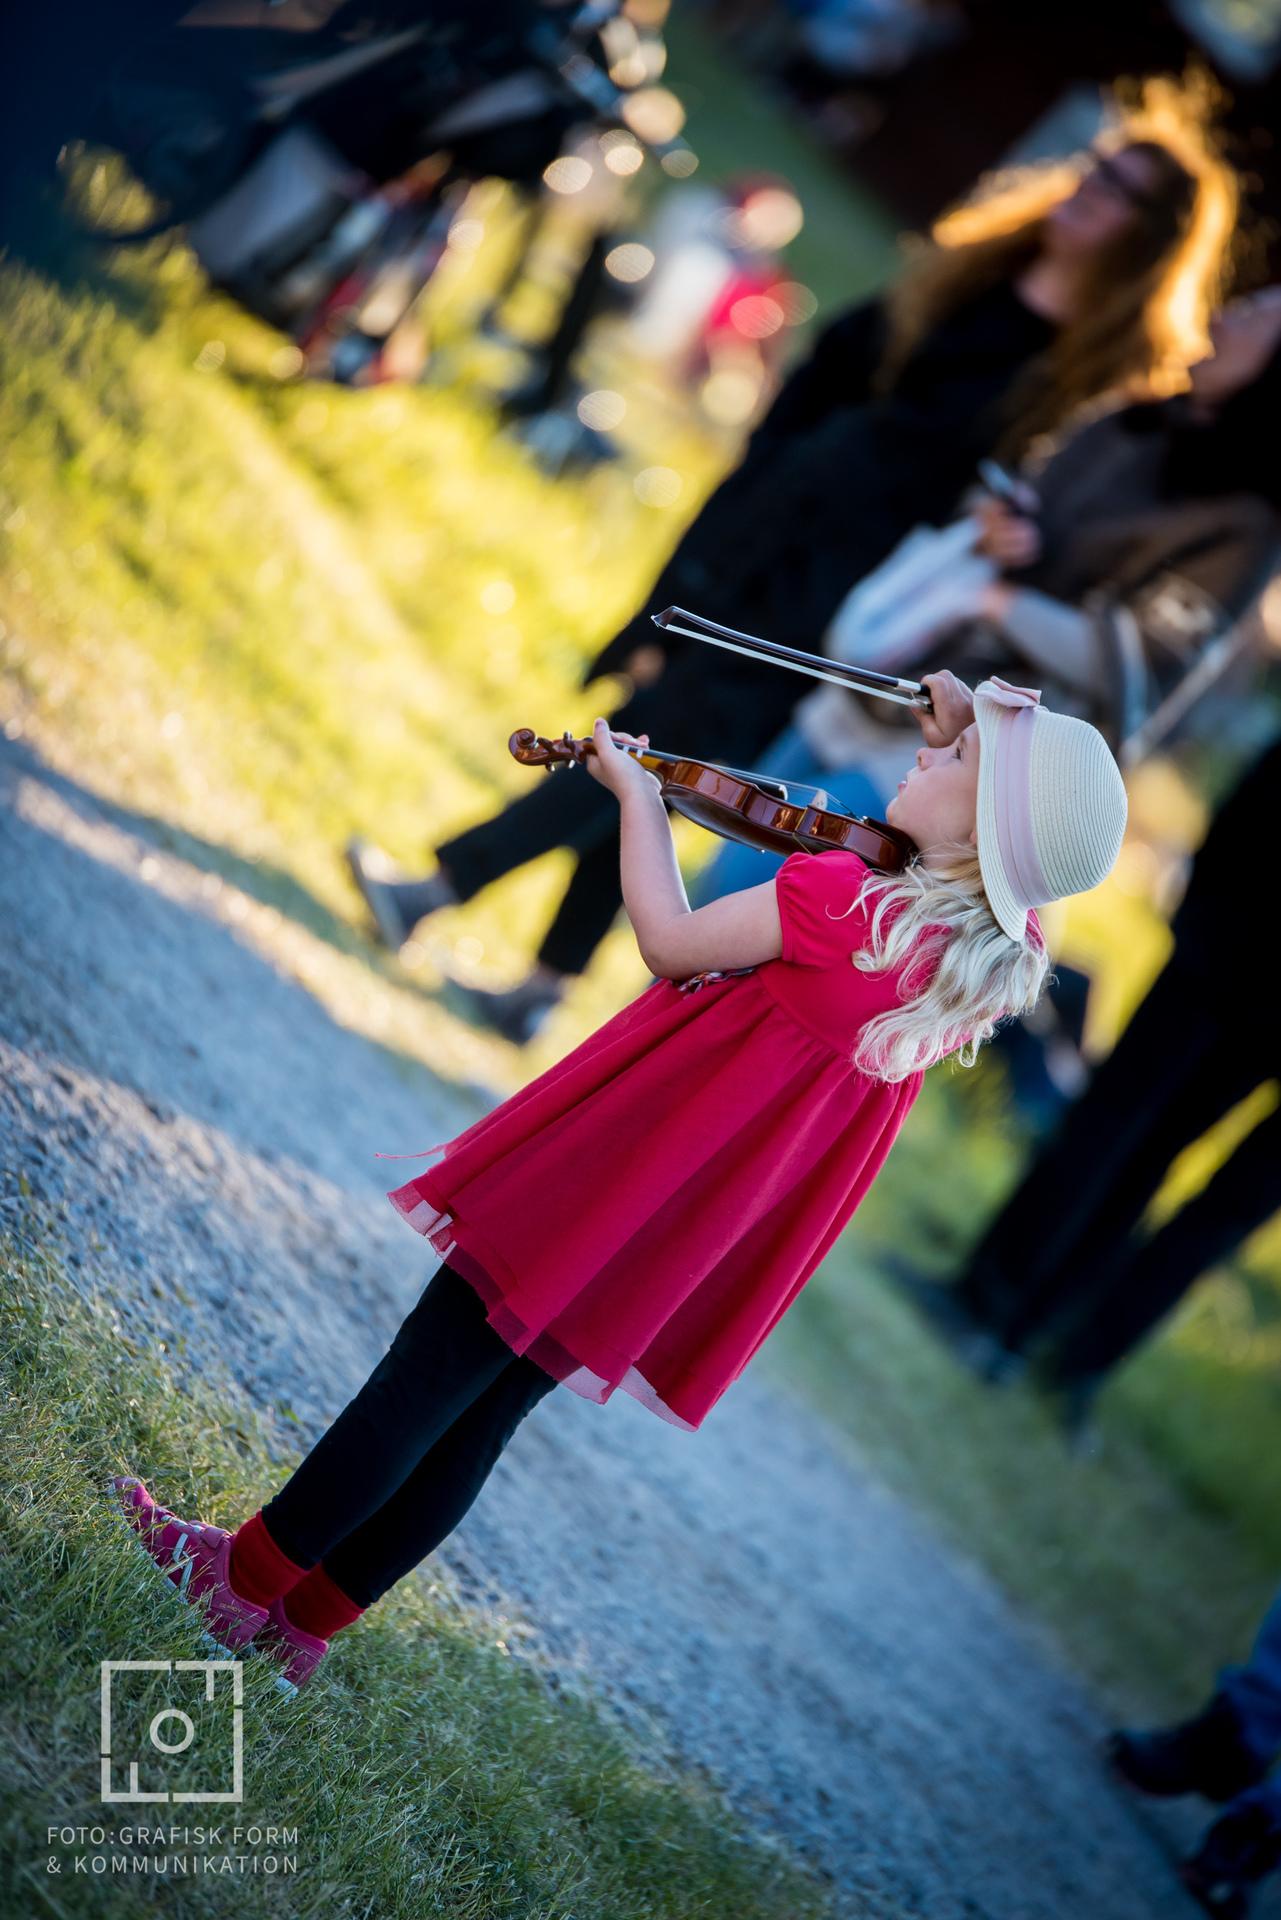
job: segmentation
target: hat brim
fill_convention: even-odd
[[[998,744],[997,737],[1002,715],[1011,712],[1009,708],[976,692],[975,710],[980,746],[977,816],[977,839],[979,863],[985,892],[993,914],[1003,931],[1014,941],[1022,943],[1027,937],[1028,908],[1016,898],[1001,857],[996,797]]]

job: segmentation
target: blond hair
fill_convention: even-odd
[[[1092,262],[1075,316],[1060,328],[1052,345],[1028,366],[1007,397],[1001,454],[1017,458],[1037,436],[1053,431],[1075,410],[1103,395],[1165,395],[1186,385],[1186,369],[1209,350],[1208,321],[1225,288],[1239,199],[1238,177],[1220,153],[1211,125],[1220,95],[1210,77],[1193,70],[1181,82],[1164,76],[1119,86],[1114,123],[1097,144],[1107,152],[1140,147],[1158,163],[1154,206]],[[939,218],[927,239],[910,242],[911,262],[887,295],[890,340],[876,380],[881,391],[890,391],[924,337],[954,310],[990,287],[1016,276],[1038,253],[1045,218],[1075,191],[1089,158],[1083,154],[1074,160],[1006,170],[985,177],[972,197]]]
[[[852,1061],[873,1079],[899,1082],[952,1055],[969,1068],[1002,1018],[1032,1011],[1048,977],[1049,963],[1044,944],[1013,941],[998,925],[985,896],[977,855],[971,845],[932,851],[930,865],[919,859],[894,876],[869,873],[849,911],[866,909],[869,924],[867,944],[851,954],[852,965],[865,972],[900,971],[900,1006],[872,1018],[861,1030]]]

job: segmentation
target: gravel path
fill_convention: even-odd
[[[1178,1920],[1191,1914],[1169,1870],[1173,1839],[1196,1828],[1134,1807],[1113,1790],[1096,1759],[1097,1715],[990,1583],[830,1441],[821,1422],[749,1372],[695,1437],[671,1429],[620,1394],[606,1411],[557,1395],[532,1414],[467,1524],[440,1557],[446,1578],[530,1657],[595,1691],[637,1734],[720,1783],[746,1818],[804,1853],[831,1878],[840,1912],[869,1920]],[[196,1365],[227,1368],[265,1406],[284,1400],[316,1432],[363,1379],[428,1277],[426,1254],[381,1197],[392,1181],[373,1152],[428,1146],[478,1112],[477,1092],[439,1081],[337,1022],[283,970],[269,915],[151,842],[132,816],[107,808],[12,742],[0,746],[0,1170],[25,1170],[37,1196],[68,1209],[71,1246],[136,1319],[187,1345]]]

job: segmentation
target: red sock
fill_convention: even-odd
[[[243,1598],[266,1607],[302,1579],[307,1570],[291,1560],[273,1540],[259,1510],[234,1533],[231,1544],[230,1577],[233,1590]]]
[[[288,1620],[302,1631],[327,1641],[334,1633],[354,1623],[366,1609],[355,1604],[330,1577],[322,1564],[318,1564],[300,1581],[288,1591],[283,1605]]]

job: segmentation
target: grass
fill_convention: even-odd
[[[98,1920],[152,1909],[196,1920],[288,1914],[292,1920],[439,1915],[465,1920],[645,1920],[733,1914],[747,1920],[820,1920],[824,1895],[782,1852],[743,1830],[714,1793],[648,1759],[645,1766],[584,1696],[556,1689],[480,1631],[440,1587],[407,1582],[341,1640],[309,1688],[284,1700],[263,1657],[244,1660],[244,1796],[238,1806],[104,1805],[99,1798],[99,1662],[209,1658],[194,1610],[182,1608],[122,1525],[111,1523],[101,1489],[110,1472],[142,1469],[181,1511],[242,1517],[282,1475],[269,1432],[253,1408],[190,1379],[176,1385],[168,1356],[129,1341],[108,1306],[69,1288],[49,1253],[20,1253],[0,1242],[4,1489],[0,1559],[0,1652],[4,1672],[1,1849],[11,1890],[7,1912]],[[47,1828],[186,1823],[297,1830],[273,1855],[296,1859],[296,1876],[249,1871],[229,1892],[226,1878],[77,1877],[74,1856],[148,1849],[51,1843]],[[205,1792],[222,1783],[228,1742],[225,1699],[193,1703],[189,1680],[167,1674],[150,1683],[122,1676],[111,1736],[119,1780],[129,1757],[141,1759],[144,1785]],[[146,1730],[150,1715],[169,1706],[191,1709],[196,1739],[160,1780]],[[227,1842],[208,1851],[266,1858],[273,1849]]]
[[[491,415],[477,402],[445,392],[324,393],[276,380],[269,369],[280,342],[221,302],[207,299],[181,256],[68,287],[13,268],[0,287],[4,395],[0,402],[0,616],[5,720],[26,726],[53,757],[180,837],[191,854],[346,950],[367,953],[339,849],[351,833],[374,833],[401,859],[422,865],[432,844],[535,779],[508,760],[500,745],[517,724],[581,728],[597,706],[573,686],[587,648],[627,612],[672,531],[662,514],[639,505],[624,474],[550,487],[516,447],[495,442]],[[551,859],[441,929],[442,943],[424,952],[419,985],[439,986],[438,954],[452,946],[473,979],[502,982],[518,973],[549,910],[566,859]],[[596,992],[612,993],[639,969],[616,940]]]

